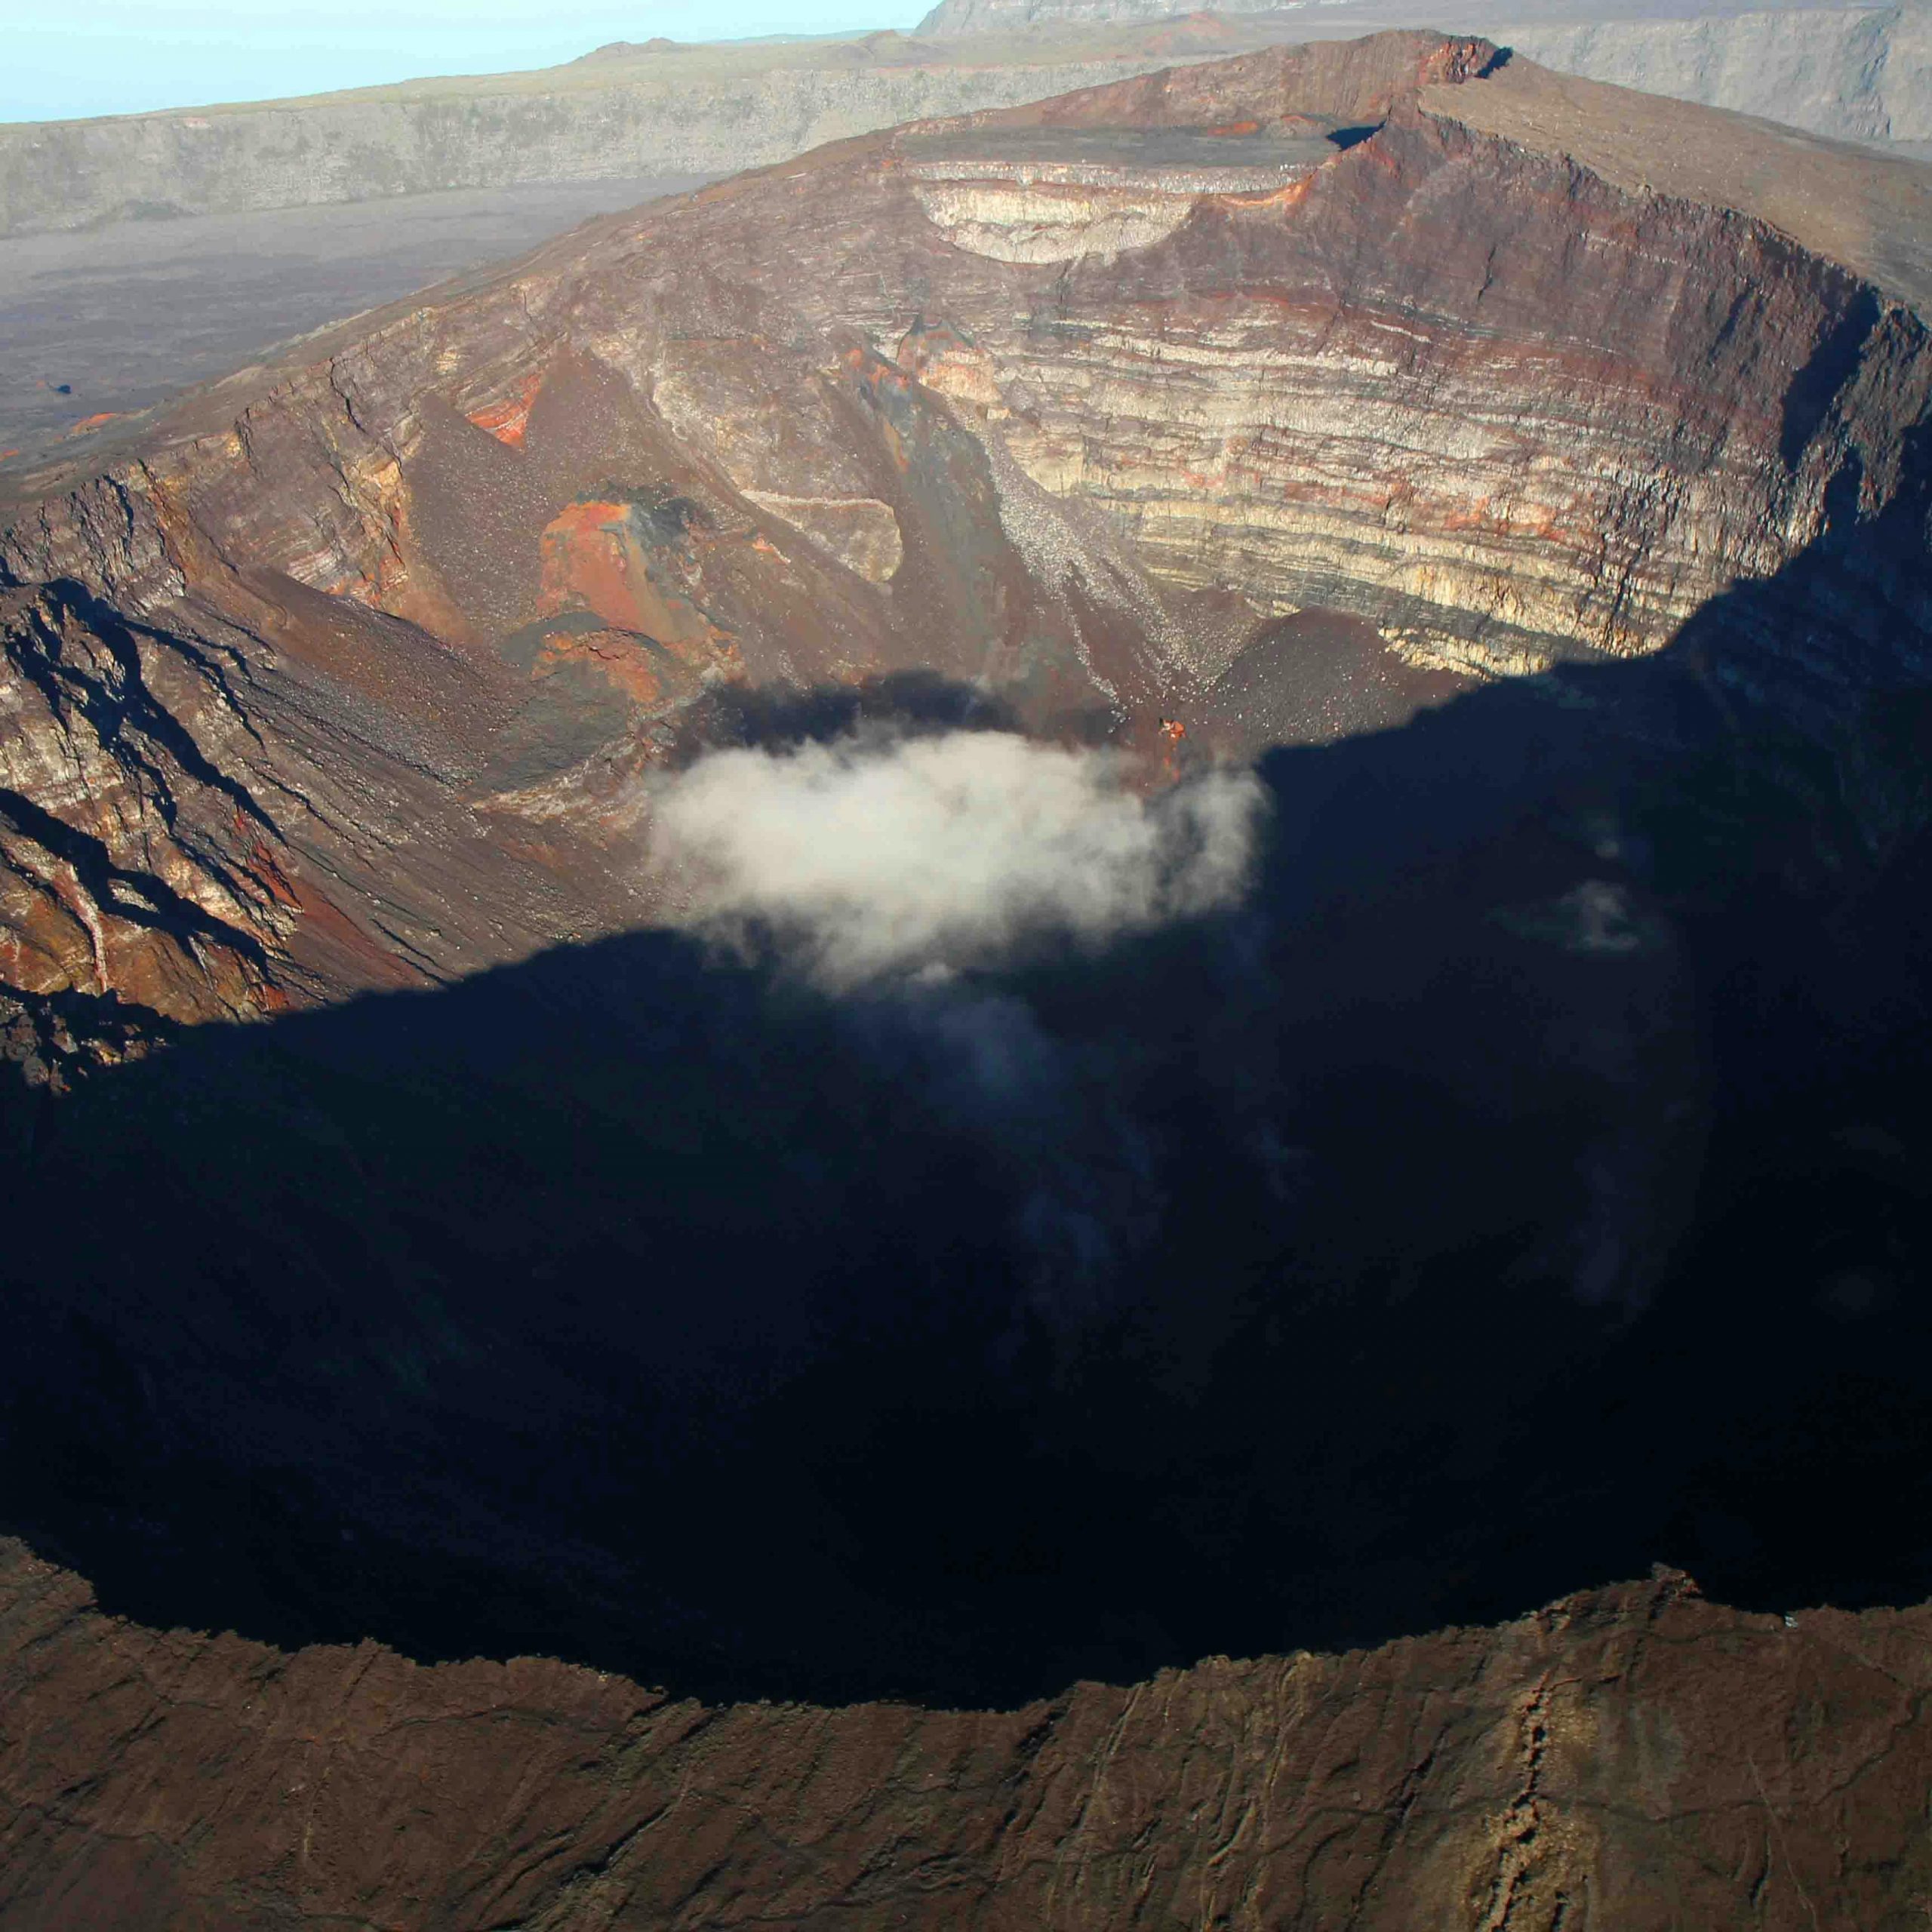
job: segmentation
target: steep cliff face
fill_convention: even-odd
[[[139,469],[78,492],[32,532],[36,574],[7,592],[8,712],[5,754],[8,986],[43,1015],[48,998],[72,995],[97,1017],[192,1020],[257,1014],[360,986],[418,983],[454,971],[475,948],[523,952],[581,924],[608,925],[633,915],[629,887],[610,879],[592,851],[561,830],[533,858],[513,839],[486,841],[475,796],[554,762],[560,742],[579,752],[614,727],[593,700],[572,705],[501,665],[467,660],[418,629],[349,601],[306,601],[293,579],[264,599],[210,549],[170,551],[174,509]],[[202,596],[177,563],[214,572],[214,598]]]
[[[101,1617],[80,1582],[8,1544],[0,1571],[0,1924],[25,1928],[91,1921],[146,1932],[187,1925],[645,1927],[839,1921],[862,1927],[1163,1927],[1228,1921],[1300,1927],[1907,1927],[1932,1886],[1920,1814],[1932,1742],[1924,1710],[1932,1634],[1926,1611],[1751,1617],[1705,1604],[1678,1577],[1579,1595],[1497,1630],[1454,1630],[1369,1652],[1201,1664],[1126,1690],[1091,1683],[1015,1712],[964,1715],[881,1706],[702,1707],[608,1676],[534,1660],[421,1669],[375,1645],[285,1655],[233,1638],[152,1632]]]
[[[836,681],[917,668],[997,688],[1034,724],[1134,735],[1166,716],[1253,745],[1253,660],[1231,710],[1214,680],[1263,627],[1311,610],[1373,626],[1395,677],[1478,678],[1655,651],[1709,599],[1918,499],[1931,360],[1922,320],[1932,200],[1916,170],[1544,73],[1478,42],[1398,35],[1243,56],[957,124],[871,137],[582,230],[465,291],[315,343],[309,362],[215,386],[156,428],[109,429],[100,475],[48,467],[23,478],[1,549],[22,685],[13,790],[45,817],[16,820],[11,940],[23,991],[114,995],[182,1018],[511,957],[550,937],[635,920],[633,786],[719,687]],[[1857,602],[1833,608],[1834,645],[1915,661],[1927,623],[1924,577],[1889,550]],[[139,755],[114,663],[134,660],[185,764]],[[1790,644],[1765,646],[1764,675],[1792,669]],[[85,796],[51,775],[99,769]]]
[[[1552,67],[1609,83],[1780,122],[1838,139],[1921,143],[1932,140],[1932,9],[1915,2],[1905,6],[1770,11],[1700,18],[1575,22],[1528,20],[1500,36],[1528,57]]]
[[[822,143],[914,118],[1000,106],[1241,48],[1440,23],[1404,0],[1326,0],[1319,8],[1232,6],[1186,13],[1161,0],[946,0],[912,36],[885,32],[840,43],[616,44],[580,62],[538,72],[417,82],[353,94],[0,128],[0,235],[83,228],[103,222],[355,202],[433,191],[724,171],[774,162]],[[1461,23],[1548,66],[1601,81],[1788,123],[1832,138],[1915,143],[1932,140],[1932,16],[1918,0],[1903,7],[1815,5],[1748,12],[1645,8],[1641,18],[1567,0],[1484,8]]]
[[[917,43],[889,32],[851,42],[617,47],[592,60],[535,73],[420,82],[338,96],[0,128],[0,235],[81,228],[105,221],[358,201],[440,189],[684,174],[713,174],[772,162],[823,143],[913,118],[1022,102],[1241,43],[1241,35],[1208,22],[969,47]]]
[[[1837,139],[1918,142],[1932,139],[1932,12],[1915,0],[1903,6],[1827,5],[1700,11],[1693,6],[1629,8],[1491,2],[1461,17],[1496,42],[1555,69],[1666,97],[1766,118]],[[919,33],[939,39],[1151,23],[1180,11],[1168,0],[944,0],[921,20]],[[1321,8],[1291,13],[1299,33],[1341,35],[1426,22],[1428,11],[1367,0],[1328,0]],[[1240,30],[1277,17],[1268,0],[1225,0],[1215,11]]]

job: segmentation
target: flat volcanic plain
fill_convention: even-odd
[[[530,248],[580,220],[700,185],[702,176],[456,190],[361,202],[149,220],[128,220],[10,238],[0,260],[0,461],[47,448],[83,423],[141,412],[281,349],[288,340]]]

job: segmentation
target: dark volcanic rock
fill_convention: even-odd
[[[1255,753],[1275,745],[1319,742],[1406,724],[1423,708],[1445,701],[1475,681],[1447,671],[1411,667],[1386,648],[1380,634],[1366,620],[1331,611],[1308,611],[1262,626],[1211,686],[1203,702],[1204,718],[1219,743]]]

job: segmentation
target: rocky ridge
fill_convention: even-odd
[[[1232,31],[1208,22],[1095,35],[1044,35],[1019,45],[950,45],[878,34],[849,42],[616,46],[586,61],[534,73],[427,82],[314,98],[0,127],[0,235],[84,227],[102,222],[370,199],[441,189],[673,174],[715,174],[774,162],[829,140],[915,118],[1021,102],[1241,44]]]
[[[774,162],[823,142],[918,118],[1023,102],[1120,75],[1260,46],[1445,23],[1399,0],[1324,0],[1321,5],[1179,12],[1161,0],[1082,0],[1079,5],[946,0],[912,35],[879,32],[853,40],[771,45],[617,43],[566,67],[534,73],[416,83],[337,96],[0,128],[0,235],[74,229],[109,221],[347,202],[455,189],[721,171]],[[1450,23],[1563,72],[1790,124],[1832,138],[1907,143],[1932,142],[1932,13],[1918,0],[1895,8],[1820,5],[1754,11],[1644,8],[1633,14],[1553,0],[1481,7]]]
[[[1091,1683],[1012,1712],[958,1713],[884,1706],[703,1707],[603,1675],[532,1659],[420,1668],[374,1644],[285,1654],[229,1636],[155,1632],[100,1616],[82,1583],[9,1543],[0,1559],[0,1925],[28,1928],[91,1919],[143,1932],[193,1924],[632,1927],[841,1921],[862,1927],[1164,1927],[1211,1922],[1396,1928],[1575,1926],[1901,1929],[1918,1921],[1932,1880],[1919,1811],[1932,1758],[1927,1611],[1754,1617],[1705,1604],[1680,1577],[1583,1594],[1494,1630],[1451,1630],[1370,1651],[1201,1663],[1127,1690]]]
[[[1756,11],[1679,20],[1666,18],[1569,23],[1530,20],[1503,35],[1527,56],[1561,71],[1670,97],[1695,101],[1798,127],[1832,138],[1909,144],[1921,159],[1932,137],[1932,9],[1914,1],[1902,7]]]
[[[1932,12],[1918,0],[1900,5],[1827,4],[1774,8],[1581,5],[1554,0],[1479,0],[1450,20],[1380,0],[1325,0],[1283,14],[1265,0],[1234,1],[1214,11],[1237,30],[1260,31],[1263,21],[1293,20],[1296,38],[1343,37],[1387,26],[1450,24],[1483,35],[1548,66],[1586,78],[1770,119],[1837,139],[1924,143],[1932,137]],[[938,39],[1147,25],[1183,11],[1168,0],[945,0],[921,20],[918,32]]]

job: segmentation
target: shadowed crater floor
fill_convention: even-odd
[[[97,1581],[109,1608],[295,1644],[373,1635],[417,1657],[550,1653],[709,1696],[1011,1703],[1086,1675],[1124,1681],[1205,1654],[1351,1644],[1506,1613],[1661,1560],[1755,1607],[1912,1600],[1932,1588],[1926,1491],[1932,1417],[1927,1039],[1932,712],[1921,692],[1850,703],[1801,736],[1738,705],[1727,663],[1863,565],[1821,545],[1772,584],[1719,601],[1663,659],[1484,689],[1384,734],[1267,757],[1272,831],[1262,878],[1240,909],[1088,955],[1043,949],[948,984],[835,999],[666,932],[565,949],[451,986],[238,1029],[205,1027],[57,1100],[15,1091],[4,1118],[23,1210],[11,1243],[0,1525]],[[870,702],[912,732],[1005,721],[972,696],[915,680]],[[851,693],[744,710],[737,731],[767,743],[845,729]]]

